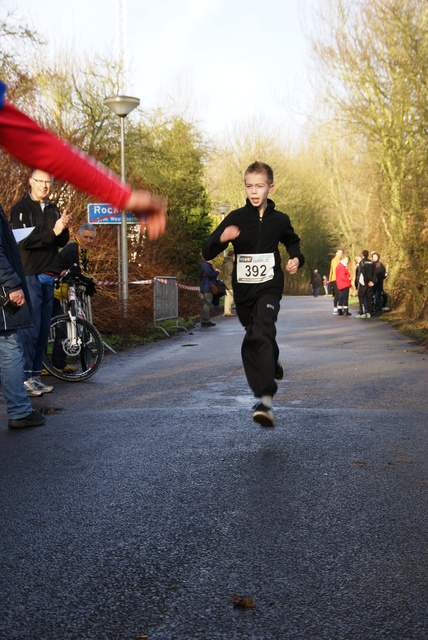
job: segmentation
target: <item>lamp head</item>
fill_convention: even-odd
[[[111,111],[120,117],[125,117],[140,104],[140,99],[133,97],[118,95],[104,99],[104,105],[108,107]]]

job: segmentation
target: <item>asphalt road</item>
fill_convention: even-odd
[[[49,416],[44,427],[18,431],[7,430],[4,400],[0,399],[1,504],[0,541],[0,638],[27,640],[167,640],[303,639],[308,640],[426,640],[428,636],[428,565],[427,548],[428,441],[427,352],[381,321],[333,317],[331,298],[284,298],[278,324],[278,339],[286,374],[275,400],[276,428],[264,429],[251,420],[253,398],[247,387],[240,359],[242,330],[236,318],[219,318],[214,329],[195,329],[174,338],[116,355],[107,355],[100,371],[86,383],[55,382],[55,392],[33,402],[34,406],[61,410]],[[232,596],[251,599],[255,607],[234,608]]]

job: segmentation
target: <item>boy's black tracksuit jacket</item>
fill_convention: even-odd
[[[258,284],[237,283],[236,272],[237,263],[235,259],[232,280],[235,302],[239,304],[252,304],[263,294],[277,295],[281,299],[284,285],[284,276],[281,266],[281,261],[278,244],[282,243],[286,248],[290,258],[298,258],[300,263],[299,268],[304,265],[304,257],[300,251],[300,238],[294,231],[288,215],[276,210],[273,200],[267,200],[267,207],[262,218],[260,220],[258,208],[253,206],[247,198],[246,205],[231,212],[222,222],[203,246],[202,253],[206,260],[210,260],[226,249],[229,243],[220,243],[220,237],[224,229],[229,226],[234,225],[240,229],[240,235],[232,242],[236,256],[240,254],[254,254],[273,253],[275,257],[274,276],[272,280]]]

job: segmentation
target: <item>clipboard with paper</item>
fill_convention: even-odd
[[[16,241],[18,243],[22,241],[28,237],[35,228],[34,225],[33,227],[14,229],[12,231]]]

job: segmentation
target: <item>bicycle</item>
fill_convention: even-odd
[[[93,324],[86,318],[86,311],[88,304],[84,294],[85,286],[76,278],[71,278],[69,269],[58,281],[58,286],[69,283],[67,298],[63,302],[64,314],[51,318],[49,338],[43,364],[46,370],[57,378],[65,381],[76,382],[88,379],[95,374],[101,365],[104,353],[103,341],[100,334]]]

